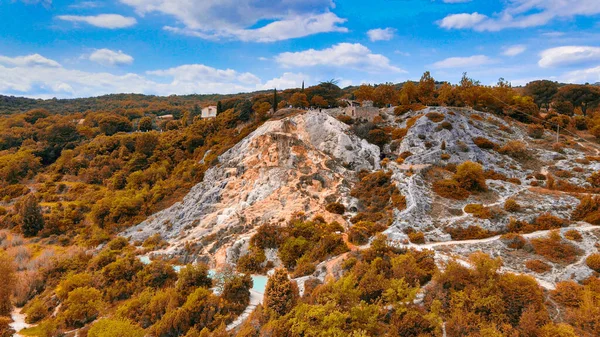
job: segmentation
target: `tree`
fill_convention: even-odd
[[[574,112],[574,107],[572,103],[568,101],[560,100],[562,101],[557,101],[552,104],[554,110],[558,113],[563,115],[572,116]]]
[[[12,310],[11,297],[14,288],[16,284],[15,268],[13,260],[6,252],[0,250],[0,316],[10,316]]]
[[[81,327],[92,321],[98,316],[103,305],[102,298],[102,293],[97,289],[89,287],[81,287],[83,288],[78,288],[70,292],[67,299],[61,308],[64,310],[61,315],[68,327]]]
[[[114,113],[108,114],[103,114],[98,121],[98,126],[101,132],[107,135],[112,135],[119,132],[127,132],[131,131],[132,127],[131,123],[126,117],[118,115]]]
[[[143,337],[145,334],[144,330],[130,321],[125,319],[109,319],[105,318],[100,320],[92,325],[87,335],[89,337],[120,337],[124,336],[133,337]]]
[[[549,109],[551,100],[558,91],[558,84],[555,82],[547,80],[539,80],[528,83],[525,87],[525,93],[530,96],[532,96],[539,109],[545,106],[547,110]]]
[[[238,114],[239,119],[244,122],[250,120],[253,111],[252,108],[252,104],[250,100],[242,100],[242,101],[237,104],[236,103],[235,110]]]
[[[180,270],[178,279],[177,284],[177,288],[184,292],[191,292],[194,288],[201,287],[210,288],[212,285],[212,280],[209,276],[209,267],[202,263],[199,263],[195,265],[189,264],[184,268]]]
[[[365,84],[362,84],[359,88],[354,91],[353,94],[358,101],[374,101],[374,90],[373,86]]]
[[[278,315],[284,315],[290,311],[295,305],[299,296],[297,285],[288,278],[287,270],[283,269],[277,269],[273,275],[268,280],[265,290],[264,305],[266,309],[271,310]]]
[[[244,274],[246,275],[240,276],[236,275],[234,278],[228,281],[224,284],[223,291],[221,297],[230,303],[230,307],[234,310],[233,311],[239,314],[246,308],[249,303],[250,297],[250,290],[253,285],[253,280],[249,274]]]
[[[427,105],[432,105],[434,102],[434,96],[436,87],[435,86],[435,80],[431,76],[430,72],[426,71],[422,76],[419,83],[417,87],[417,95],[418,99],[422,104]]]
[[[218,101],[217,104],[217,115],[221,114],[223,111],[222,105],[221,101]]]
[[[398,92],[393,84],[389,83],[385,83],[387,84],[382,84],[375,87],[373,94],[374,100],[374,104],[381,107],[385,106],[389,104],[392,105],[397,105],[399,100]]]
[[[328,105],[328,103],[323,97],[319,95],[315,95],[311,100],[311,104],[320,108],[324,107]]]
[[[44,227],[44,219],[39,205],[36,197],[32,194],[28,194],[18,206],[19,214],[21,218],[21,229],[23,233],[26,237],[31,237],[37,235]]]
[[[278,109],[279,108],[277,94],[277,90],[278,89],[274,88],[273,93],[273,102],[272,106],[273,112],[276,112]]]
[[[304,108],[309,106],[309,103],[306,94],[300,92],[296,92],[291,96],[290,101],[289,99],[291,105],[298,108]]]
[[[144,117],[140,119],[138,127],[139,130],[144,132],[152,130],[153,126],[152,123],[152,119],[149,117]]]
[[[403,84],[403,85],[400,92],[400,103],[403,105],[408,105],[416,102],[417,96],[417,89],[413,82],[412,81],[408,81]]]
[[[588,108],[596,106],[600,103],[600,89],[596,87],[588,85],[566,85],[568,86],[561,87],[556,95],[556,101],[568,101],[573,104],[574,107],[580,107],[585,116]]]
[[[486,181],[484,173],[483,168],[480,164],[474,162],[468,161],[458,165],[456,174],[454,175],[454,179],[459,183],[461,187],[469,191],[486,191],[487,189]]]

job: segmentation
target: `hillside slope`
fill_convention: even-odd
[[[422,232],[427,243],[444,242],[448,244],[423,245],[420,249],[435,249],[440,262],[455,258],[466,260],[471,253],[480,250],[505,259],[505,270],[532,273],[523,266],[527,260],[542,259],[552,269],[535,277],[548,284],[573,277],[581,281],[593,272],[583,263],[586,256],[594,252],[600,231],[584,223],[570,220],[572,213],[585,193],[574,188],[590,189],[587,177],[600,168],[600,162],[593,160],[596,149],[564,136],[561,145],[553,145],[555,136],[546,131],[537,138],[530,137],[526,125],[467,109],[429,108],[398,117],[383,108],[378,126],[386,130],[405,129],[405,135],[382,147],[386,159],[380,164],[380,149],[356,135],[357,125],[350,127],[323,112],[312,111],[269,121],[219,158],[219,164],[208,171],[203,182],[194,187],[182,202],[152,216],[146,221],[126,231],[123,235],[139,241],[158,233],[169,243],[168,247],[155,253],[180,257],[185,262],[200,260],[223,266],[224,262],[234,263],[245,251],[248,240],[260,225],[271,223],[283,224],[298,212],[324,216],[327,221],[339,221],[346,229],[353,226],[351,219],[361,208],[361,201],[350,196],[360,170],[375,171],[382,169],[392,173],[392,179],[406,200],[406,209],[394,211],[393,220],[384,233],[397,246],[420,247],[409,243],[409,233]],[[487,189],[461,198],[442,197],[435,190],[436,181],[451,179],[457,165],[466,161],[480,162],[485,171]],[[576,261],[552,261],[539,254],[528,240],[548,235],[553,228],[560,228],[565,245],[576,245],[579,250]],[[526,242],[526,249],[511,249],[499,235],[513,231],[516,224],[528,224]],[[570,242],[563,237],[566,231],[584,225],[580,243]],[[348,211],[342,216],[327,212],[324,207],[331,202],[343,203]],[[476,204],[484,211],[484,216],[466,212]],[[506,210],[507,199],[519,205],[519,210]],[[323,278],[323,270],[316,270],[315,275]],[[543,221],[552,223],[549,228]]]
[[[220,157],[219,164],[207,171],[203,182],[195,186],[182,202],[152,216],[146,221],[127,230],[124,235],[140,241],[158,232],[171,245],[161,253],[183,255],[186,244],[193,246],[194,255],[223,264],[226,249],[241,238],[248,238],[254,228],[265,223],[278,222],[289,219],[293,213],[322,214],[331,220],[345,221],[342,217],[329,214],[324,209],[326,204],[332,202],[350,203],[348,192],[357,171],[379,169],[379,148],[351,134],[348,126],[323,113],[311,112],[305,114],[269,121]]]

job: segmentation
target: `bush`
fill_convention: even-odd
[[[342,215],[344,214],[346,210],[344,205],[340,203],[334,202],[333,203],[329,203],[326,207],[326,210],[331,213]]]
[[[565,227],[569,223],[565,220],[557,217],[547,213],[539,216],[534,220],[535,225],[537,226],[537,230],[544,230],[555,229]]]
[[[26,323],[30,324],[34,324],[40,321],[45,318],[49,315],[49,308],[40,298],[36,298],[29,303],[28,303],[24,311],[26,315]]]
[[[401,210],[406,207],[406,201],[405,197],[401,195],[398,188],[391,178],[392,172],[377,171],[372,173],[361,172],[359,176],[360,180],[351,191],[350,195],[360,200],[361,213],[351,220],[354,223],[361,221],[387,222],[392,217],[392,213],[394,208]]]
[[[487,186],[485,180],[485,176],[483,168],[480,164],[474,162],[468,161],[457,166],[457,171],[454,176],[454,180],[458,182],[461,187],[468,191],[487,191]]]
[[[263,249],[258,248],[254,247],[245,255],[240,257],[237,262],[237,268],[238,272],[245,273],[255,274],[263,272],[262,264],[266,261],[266,256]]]
[[[352,117],[345,115],[338,115],[337,118],[339,121],[348,125],[352,125],[354,123],[354,119]]]
[[[202,263],[198,263],[194,265],[189,264],[180,270],[178,277],[177,284],[177,288],[183,292],[190,291],[195,288],[199,287],[210,288],[212,285],[212,280],[209,276],[209,270],[208,266]]]
[[[469,204],[464,207],[465,212],[471,214],[475,217],[482,219],[490,219],[492,218],[492,214],[489,208],[484,207],[482,204]]]
[[[477,137],[472,139],[475,145],[482,149],[494,149],[497,145],[493,142],[486,138],[482,137]]]
[[[442,153],[440,156],[440,159],[443,160],[447,160],[451,158],[451,155],[446,153]]]
[[[459,200],[463,200],[468,198],[470,193],[465,189],[461,187],[459,183],[452,179],[447,179],[443,180],[437,181],[433,183],[433,191],[440,196],[445,198]]]
[[[572,219],[576,221],[585,221],[594,225],[600,225],[600,198],[596,197],[586,196],[581,199],[580,204],[576,207],[571,216]]]
[[[502,235],[500,240],[508,247],[512,249],[520,249],[524,247],[527,242],[525,238],[520,235],[513,233],[508,233],[503,235]]]
[[[538,124],[530,124],[528,127],[527,131],[529,136],[533,138],[538,139],[542,138],[544,134],[544,130],[545,130],[543,126]]]
[[[442,122],[445,118],[445,116],[443,114],[435,112],[430,112],[426,114],[426,117],[432,121],[433,122],[437,123]]]
[[[409,239],[410,241],[411,242],[415,244],[424,244],[425,242],[425,238],[424,233],[415,231],[408,234]]]
[[[497,233],[484,229],[479,226],[475,225],[471,225],[466,228],[458,227],[445,229],[451,236],[453,240],[465,240],[482,239],[490,237],[497,235]]]
[[[441,129],[452,130],[453,128],[452,124],[451,123],[447,121],[443,121],[438,127],[441,131]]]
[[[363,221],[358,223],[351,227],[348,231],[348,240],[352,243],[359,245],[365,245],[373,235],[385,229],[385,226],[376,224],[372,222]]]
[[[535,238],[531,240],[535,253],[544,257],[550,261],[556,263],[570,264],[576,262],[577,256],[581,254],[581,251],[574,246],[568,243],[562,242],[562,238],[558,232],[554,231],[549,234],[549,237],[541,238]]]
[[[581,242],[583,238],[579,231],[573,229],[565,232],[564,235],[565,238],[572,241]]]
[[[82,288],[78,288],[70,292],[65,302],[63,303],[61,317],[68,327],[81,327],[92,321],[98,316],[103,305],[102,298],[102,293],[97,289],[89,287],[84,287]]]
[[[134,324],[128,320],[120,319],[109,319],[105,318],[100,320],[93,324],[88,332],[87,337],[121,337],[125,336],[132,337],[143,337],[145,334],[144,330],[138,326]]]
[[[520,141],[513,140],[508,142],[504,145],[498,150],[499,153],[507,155],[516,159],[526,159],[529,155],[526,144]]]
[[[577,307],[581,302],[583,293],[582,288],[580,285],[573,281],[564,281],[556,283],[556,289],[550,293],[553,300],[554,300],[559,304],[563,306],[570,307]]]
[[[588,179],[587,180],[592,186],[593,187],[597,188],[600,187],[600,171],[595,171],[597,172],[592,173]]]
[[[540,260],[530,260],[526,261],[525,266],[530,270],[536,273],[542,274],[548,272],[552,267],[548,264]]]
[[[586,263],[588,267],[597,272],[600,273],[600,253],[590,254],[586,259]]]
[[[504,210],[508,212],[516,212],[520,211],[521,207],[517,202],[516,200],[512,199],[507,199],[504,204]]]
[[[394,140],[399,140],[403,139],[406,135],[408,131],[406,128],[394,128],[391,133],[391,138]]]

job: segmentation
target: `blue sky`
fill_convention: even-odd
[[[230,93],[274,88],[283,89],[335,79],[342,85],[418,80],[426,69],[437,79],[456,83],[464,72],[486,84],[492,84],[502,77],[518,86],[539,78],[578,83],[600,82],[600,0],[594,0],[304,0],[102,0],[94,1],[66,0],[0,0],[0,94],[47,98],[85,97],[111,93],[131,92],[162,95],[201,93]]]

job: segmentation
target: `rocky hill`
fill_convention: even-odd
[[[395,245],[435,250],[439,262],[453,258],[466,261],[468,256],[478,250],[503,258],[505,270],[533,274],[543,286],[550,287],[557,281],[573,278],[581,281],[593,272],[584,263],[585,257],[596,250],[600,229],[584,222],[571,220],[573,211],[591,187],[588,178],[600,168],[595,146],[569,134],[563,134],[560,144],[554,144],[555,135],[543,130],[537,130],[515,121],[468,109],[448,108],[429,108],[395,117],[391,109],[382,109],[376,125],[391,135],[392,140],[380,148],[359,137],[361,128],[373,128],[373,123],[355,123],[350,126],[323,112],[300,112],[267,122],[219,158],[219,164],[207,171],[203,182],[195,186],[183,200],[122,234],[138,242],[158,233],[169,245],[157,253],[178,257],[185,262],[200,260],[217,265],[234,262],[246,250],[248,240],[259,226],[268,223],[284,223],[296,212],[324,216],[327,221],[337,221],[347,229],[353,226],[351,219],[361,207],[359,200],[349,193],[357,183],[359,170],[392,172],[392,179],[406,200],[406,208],[394,211],[393,220],[384,233]],[[467,161],[480,163],[485,171],[485,189],[457,197],[446,194],[461,193],[453,184],[445,194],[438,191],[435,184],[451,180],[457,165]],[[574,260],[545,257],[538,245],[558,227],[560,244],[576,248]],[[333,201],[343,204],[347,211],[344,215],[331,214],[324,207]],[[525,267],[526,261],[540,261],[549,268],[535,272]],[[424,243],[410,242],[410,233],[423,233]],[[576,229],[580,236],[574,241],[569,237]],[[525,235],[500,235],[517,231]],[[331,262],[319,266],[332,270]],[[323,277],[323,270],[314,273]],[[275,252],[268,252],[271,260]]]
[[[171,245],[161,253],[180,256],[193,251],[192,259],[196,257],[221,264],[225,262],[226,250],[236,242],[243,244],[251,235],[256,227],[266,223],[286,221],[293,213],[302,212],[310,215],[322,214],[329,220],[346,221],[340,216],[325,212],[325,205],[331,202],[352,203],[349,192],[358,170],[379,170],[380,151],[378,147],[352,134],[349,126],[323,113],[309,112],[266,123],[220,157],[219,164],[207,171],[203,182],[195,186],[183,201],[151,217],[146,221],[128,230],[123,234],[137,240],[142,240],[157,233]]]

